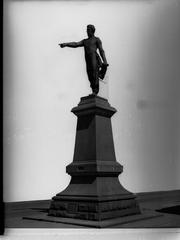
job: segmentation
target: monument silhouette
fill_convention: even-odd
[[[123,171],[123,167],[120,163],[116,161],[111,121],[111,117],[116,113],[116,109],[110,105],[107,99],[98,96],[99,88],[99,79],[103,79],[106,73],[107,68],[109,65],[106,59],[101,40],[94,35],[96,28],[92,25],[87,25],[87,32],[88,38],[78,42],[72,42],[59,44],[61,48],[68,47],[76,48],[77,47],[84,47],[86,66],[88,78],[92,89],[92,94],[81,98],[79,104],[71,110],[77,117],[77,123],[75,144],[73,162],[66,167],[66,172],[71,176],[71,180],[66,189],[52,198],[48,215],[51,216],[62,218],[62,221],[82,225],[96,227],[107,227],[118,223],[122,217],[131,215],[140,214],[140,210],[135,195],[124,188],[120,183],[118,177]]]

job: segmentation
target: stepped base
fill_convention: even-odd
[[[163,215],[159,213],[152,211],[145,211],[141,213],[143,214],[138,214],[134,215],[121,217],[117,218],[110,219],[98,221],[86,220],[70,218],[56,217],[48,216],[44,213],[41,212],[41,213],[34,215],[30,217],[23,217],[23,219],[30,220],[31,220],[56,223],[56,224],[61,223],[65,224],[72,225],[71,227],[72,229],[73,225],[79,226],[85,227],[100,228],[114,227],[123,228],[124,223],[126,226],[128,223],[130,224],[134,222],[140,222],[148,220],[154,218],[162,217]]]
[[[140,212],[139,207],[134,199],[126,199],[122,200],[115,201],[99,202],[92,202],[68,201],[56,200],[51,203],[51,207],[49,211],[49,216],[61,217],[77,219],[82,219],[86,220],[99,221],[109,219],[126,216],[132,215],[141,213]]]

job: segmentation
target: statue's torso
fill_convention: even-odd
[[[97,39],[95,36],[91,38],[84,39],[84,43],[85,55],[94,55],[96,54],[97,46]]]
[[[98,55],[97,51],[98,45],[98,38],[94,36],[95,37],[85,39],[83,40],[85,53],[85,57],[88,70],[89,69],[97,69],[97,63]]]

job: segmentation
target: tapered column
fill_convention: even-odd
[[[101,221],[127,215],[131,215],[140,213],[138,205],[135,199],[135,195],[126,190],[119,182],[118,175],[123,172],[123,167],[116,160],[114,148],[111,119],[116,110],[115,108],[111,107],[106,99],[94,95],[90,95],[86,97],[82,97],[80,102],[77,107],[73,108],[72,111],[78,118],[77,123],[76,136],[73,162],[66,167],[66,171],[71,177],[70,183],[66,189],[53,197],[49,211],[49,215],[70,218],[83,219],[97,221]]]

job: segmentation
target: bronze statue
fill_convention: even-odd
[[[80,47],[84,47],[85,53],[86,68],[88,76],[92,90],[94,95],[98,94],[99,90],[99,78],[103,80],[104,77],[108,66],[109,66],[106,59],[104,49],[103,51],[102,43],[100,39],[94,35],[95,31],[95,27],[92,25],[87,25],[87,32],[88,38],[83,40],[79,42],[75,42],[63,43],[59,44],[61,48],[68,47],[75,48]],[[97,50],[98,48],[100,55],[101,56],[98,55]]]

